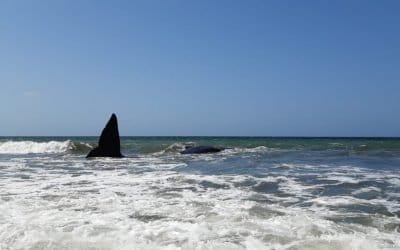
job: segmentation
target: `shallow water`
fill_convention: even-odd
[[[131,157],[120,159],[98,159],[88,160],[83,157],[96,142],[96,138],[0,138],[0,249],[400,249],[400,139],[264,138],[162,138],[122,138],[123,152]],[[180,155],[178,151],[188,144],[193,145],[210,144],[230,148],[220,153],[209,155]]]

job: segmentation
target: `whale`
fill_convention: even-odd
[[[184,150],[179,153],[184,154],[203,154],[216,153],[220,152],[225,149],[224,148],[220,148],[211,146],[187,146]]]
[[[118,128],[118,124],[117,117],[114,112],[110,118],[106,125],[102,131],[98,142],[98,146],[89,152],[86,158],[97,157],[110,157],[119,158],[124,157],[120,151],[120,138]]]

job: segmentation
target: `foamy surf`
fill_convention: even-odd
[[[292,150],[282,154],[269,147],[243,143],[246,147],[237,146],[219,154],[185,156],[178,153],[182,146],[192,142],[198,145],[208,143],[191,138],[180,142],[173,142],[151,139],[157,141],[155,146],[143,139],[136,141],[122,140],[125,149],[146,149],[135,157],[117,159],[107,158],[85,159],[85,151],[97,138],[72,138],[58,142],[65,147],[55,147],[61,151],[40,150],[47,153],[0,154],[0,249],[235,249],[337,249],[341,250],[366,249],[400,249],[400,175],[398,169],[400,158],[384,158],[360,155],[324,155],[320,152]],[[77,144],[85,148],[77,154],[71,153]],[[169,149],[156,155],[162,149]]]
[[[344,213],[329,213],[333,208],[330,203],[311,200],[315,205],[324,207],[310,209],[298,202],[283,197],[306,197],[310,195],[308,188],[300,188],[288,185],[296,181],[296,176],[259,177],[230,175],[207,175],[188,173],[178,171],[182,166],[178,164],[170,164],[150,158],[147,170],[143,171],[143,164],[147,158],[116,160],[82,161],[76,158],[50,161],[53,167],[51,171],[41,171],[39,175],[29,173],[29,181],[15,181],[22,178],[16,173],[1,182],[3,190],[0,206],[0,248],[21,249],[25,248],[34,249],[350,249],[395,249],[400,246],[397,228],[385,228],[400,222],[397,218],[371,215],[372,221],[365,225],[357,223],[338,223],[326,216],[341,217]],[[269,188],[264,192],[258,188],[268,182]],[[273,183],[277,184],[277,191],[271,192]],[[23,163],[28,170],[29,161],[25,159]],[[313,188],[309,185],[297,183],[298,186]],[[105,164],[116,167],[106,169]],[[82,168],[87,171],[75,171]]]

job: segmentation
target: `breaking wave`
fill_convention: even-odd
[[[78,142],[74,142],[70,140],[64,141],[49,141],[45,142],[25,141],[10,141],[0,142],[0,154],[40,154],[63,153],[67,152],[74,153],[81,153],[89,151],[93,146],[87,143]]]

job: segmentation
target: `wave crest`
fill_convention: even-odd
[[[94,148],[89,144],[86,143],[74,142],[70,140],[64,141],[50,141],[46,142],[24,141],[12,141],[0,142],[0,154],[28,154],[32,153],[34,154],[55,153],[59,153],[70,152],[75,153],[91,150],[89,149]]]

